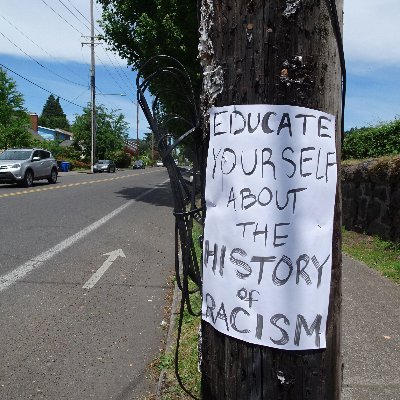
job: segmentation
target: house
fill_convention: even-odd
[[[39,126],[38,127],[38,132],[44,139],[49,140],[60,140],[62,141],[67,140],[71,140],[73,136],[74,135],[70,132],[60,129],[56,128],[56,129]]]
[[[56,129],[44,127],[38,125],[38,116],[35,112],[30,114],[31,126],[32,130],[35,137],[38,136],[44,140],[59,140],[63,142],[67,140],[67,143],[72,143],[73,137],[73,133],[60,129],[56,128]]]

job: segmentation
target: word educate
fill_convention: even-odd
[[[235,135],[241,134],[245,131],[251,134],[261,128],[262,132],[269,134],[276,132],[277,136],[286,131],[290,136],[293,136],[293,126],[289,113],[283,112],[279,118],[277,113],[271,111],[267,112],[261,117],[261,113],[256,113],[258,121],[254,122],[254,117],[250,111],[245,115],[240,111],[233,109],[230,113],[229,118],[229,131],[217,127],[226,125],[224,121],[219,120],[220,116],[230,112],[228,111],[215,112],[213,116],[213,122],[211,126],[211,133],[215,136],[222,135],[227,133]],[[317,132],[317,137],[322,137],[331,138],[333,134],[334,122],[328,117],[321,115],[318,117],[312,114],[296,114],[293,118],[302,120],[302,132],[299,133],[306,136],[310,131]],[[277,117],[273,118],[275,126],[271,127],[270,122],[272,116]],[[226,116],[223,116],[224,120],[226,120]]]

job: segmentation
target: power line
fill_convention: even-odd
[[[84,109],[84,107],[69,100],[47,89],[46,89],[23,76],[11,69],[5,66],[4,64],[0,63],[0,66],[11,72],[21,78],[25,80],[35,86],[49,93],[54,95],[59,98],[71,104],[81,108]]]
[[[110,51],[102,46],[103,49],[110,61],[112,65],[113,65],[121,79],[123,82],[123,79],[119,71],[112,61],[108,54],[109,52],[111,53],[121,69],[126,79],[126,82],[128,82],[128,85],[132,87],[134,91],[136,89],[123,69],[123,67],[118,60],[113,51]],[[102,36],[105,36],[104,32],[100,32],[97,28],[95,28],[98,33]],[[95,3],[95,7],[98,13],[101,14],[101,12]],[[81,15],[87,20],[87,19],[82,13]],[[69,2],[72,4],[70,0],[66,0]],[[74,8],[76,9],[75,5]]]
[[[104,100],[107,102],[112,106],[115,110],[119,108],[109,100]],[[96,91],[101,95],[105,97],[106,97],[106,93],[105,95],[96,85]]]
[[[103,14],[102,13],[97,6],[97,3],[94,4],[96,9],[99,14]],[[96,29],[98,32],[99,33],[102,35],[103,34]]]
[[[77,17],[75,13],[71,11],[71,9],[61,0],[57,0],[76,18],[76,19],[86,27],[84,28],[90,29],[90,27],[85,24]]]
[[[73,81],[66,78],[48,68],[25,51],[9,38],[0,32],[11,44],[33,61],[41,67],[62,79],[76,85],[83,87],[87,87],[88,86]],[[73,5],[70,0],[66,0],[71,4],[76,13],[71,10],[66,3],[61,0],[58,1],[81,23],[87,28],[86,24],[78,18],[77,14],[79,14],[85,21],[90,22],[83,13],[78,10],[78,8]],[[46,1],[42,0],[43,3],[54,13],[72,28],[82,36],[85,36],[78,28],[68,21]],[[125,93],[127,88],[122,87],[118,80],[115,79],[113,74],[101,58],[97,54],[97,57],[104,68],[110,77],[120,89]],[[27,39],[34,44],[45,53],[51,57],[52,55],[32,40],[29,36],[19,29],[7,19],[3,17],[3,19],[16,29],[20,33]],[[119,79],[124,86],[126,86],[126,82],[118,69],[110,57],[106,49],[102,46],[103,49],[111,64],[117,72]],[[38,85],[26,78],[16,73],[15,71],[10,71],[12,72],[48,93],[52,93],[52,92]],[[71,101],[58,96],[64,100],[72,104],[77,105]],[[125,73],[126,81],[131,85],[132,85],[129,79]],[[134,104],[136,103],[128,96],[126,97]],[[101,34],[101,32],[97,29],[95,30]],[[128,93],[132,90],[129,88]]]
[[[121,73],[114,63],[110,57],[106,48],[102,45],[101,46],[110,62],[113,66],[114,67],[116,72],[121,80],[125,84],[126,84],[123,77]],[[88,26],[78,19],[76,15],[73,13],[69,7],[65,5],[62,0],[57,0],[72,14],[73,14],[76,19],[80,22],[85,25],[85,27],[89,29]],[[91,23],[90,22],[86,16],[80,12],[78,8],[69,0],[67,0],[76,11],[77,12],[89,23]],[[110,75],[114,81],[120,88],[122,90],[124,90],[119,84],[113,77],[109,71],[107,71]],[[105,64],[100,58],[97,53],[97,57],[100,62],[103,66],[105,68],[107,68]],[[125,74],[126,79],[128,83],[128,84],[132,85],[133,89],[135,90],[129,79]],[[102,31],[101,33],[95,26],[95,30],[101,35],[103,35]],[[99,9],[98,9],[97,5],[95,5],[96,9],[100,13]],[[133,100],[129,98],[129,96],[128,95],[129,100],[133,102]],[[112,53],[114,57],[115,59],[115,55]]]
[[[41,67],[45,69],[60,78],[68,82],[78,86],[85,86],[85,85],[72,81],[71,80],[60,75],[54,71],[53,71],[34,58],[26,52],[9,38],[0,31],[0,34],[6,39],[19,50],[29,58]]]
[[[78,32],[81,36],[84,36],[84,34],[71,24],[61,15],[48,4],[47,4],[45,0],[40,0],[48,7],[57,15],[73,29]]]
[[[47,4],[45,0],[42,0],[43,3],[47,6],[63,20],[76,31],[82,35],[80,36],[86,36],[81,32],[75,27],[70,23],[55,10],[51,6]],[[115,79],[104,64],[98,56],[99,61],[103,64],[110,76],[114,81],[120,88],[120,89],[124,91],[124,90],[121,86]],[[72,14],[76,17],[68,7],[63,3],[59,0]],[[81,16],[82,15],[83,17],[83,14],[79,12]],[[87,20],[87,19],[85,16],[84,18]]]
[[[97,53],[97,57],[100,62],[104,68],[111,78],[122,91],[126,91],[125,90],[114,77],[109,70],[109,69],[106,65],[98,55]],[[128,97],[129,100],[134,104],[136,104],[133,100]]]
[[[101,46],[109,60],[114,67],[121,80],[121,81],[125,81],[124,80],[119,70],[114,63],[111,58],[108,51],[105,49],[103,45],[101,45]],[[128,81],[129,83],[129,80]]]
[[[79,9],[77,9],[75,5],[69,0],[67,0],[78,13],[90,24],[90,21],[89,20],[85,15],[81,13]],[[101,34],[101,33],[96,27],[95,29],[96,31]],[[97,7],[96,5],[96,8],[98,11]],[[60,2],[62,1],[60,0],[59,0]]]
[[[117,63],[121,69],[126,79],[126,80],[130,86],[135,92],[136,90],[136,88],[131,81],[123,68],[123,67],[120,62],[116,56],[113,51],[109,51],[112,55],[114,59]],[[107,51],[107,49],[104,50]]]
[[[59,61],[51,54],[37,43],[30,38],[27,34],[20,29],[14,24],[5,17],[1,16],[6,22],[16,30],[23,36],[45,53],[52,59],[57,62]],[[76,72],[71,69],[64,66],[68,71],[77,77],[81,78]],[[83,86],[82,83],[81,86]]]
[[[63,20],[76,31],[82,35],[80,36],[86,36],[74,26],[70,23],[53,8],[44,0],[41,1],[48,7]],[[121,87],[121,86],[116,80],[108,69],[103,61],[97,56],[97,57],[115,83],[119,86],[120,89],[124,91],[125,89]],[[59,1],[70,13],[74,15],[74,17],[79,20],[78,21],[82,23],[73,12],[72,12],[70,8],[63,3],[63,1],[59,0]],[[68,0],[69,2],[73,7],[86,21],[90,23],[90,21]],[[102,35],[102,34],[96,27],[96,31]],[[128,99],[133,103],[135,102],[131,99]],[[97,12],[98,11],[99,13],[99,11],[96,5]],[[110,58],[111,63],[113,64],[111,60]],[[115,69],[115,64],[114,67]]]
[[[126,79],[126,80],[131,87],[132,87],[135,92],[136,90],[136,89],[134,85],[132,83],[123,68],[123,67],[115,55],[113,51],[110,51],[116,61],[119,65]],[[101,13],[99,9],[98,10],[97,4],[95,4],[96,10],[97,10],[100,15]],[[105,34],[100,32],[96,29],[100,35],[104,35]],[[103,49],[106,51],[107,51],[107,49]],[[69,2],[71,1],[69,0],[68,0]]]

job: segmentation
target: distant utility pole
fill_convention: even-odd
[[[245,326],[249,304],[230,314],[226,303],[209,300],[208,306],[213,319],[230,331],[226,334],[220,332],[210,322],[202,321],[202,398],[206,400],[340,400],[342,373],[341,348],[341,225],[340,158],[341,128],[341,72],[337,38],[332,25],[332,1],[274,0],[238,0],[234,2],[223,0],[202,0],[200,13],[203,44],[202,64],[205,69],[205,83],[203,91],[203,115],[206,121],[209,104],[217,107],[245,105],[290,105],[323,112],[336,117],[336,154],[337,182],[333,213],[333,232],[331,257],[332,267],[326,329],[326,348],[306,350],[286,350],[255,344],[229,336],[234,331],[244,333],[251,330],[252,340],[262,331],[255,331],[255,325]],[[250,266],[255,270],[257,265],[235,249],[233,260],[237,266],[229,264],[229,252],[225,258],[225,265],[219,269],[218,264],[223,257],[222,248],[210,247],[206,255],[211,260],[206,267],[214,280],[220,279],[219,274],[227,274],[229,266],[246,278],[250,274]],[[264,319],[263,335],[268,338],[279,339],[282,331],[293,333],[296,323],[283,318],[271,322],[269,317]],[[265,135],[265,147],[269,148],[269,140],[275,135],[276,140],[292,140],[288,133],[289,119],[281,118],[282,135],[275,125],[274,132],[268,124],[274,116],[272,111],[262,122]],[[231,168],[223,167],[223,162],[228,163],[233,151],[225,148],[226,158],[215,164],[216,170],[226,168],[224,178],[240,163],[240,152]],[[228,137],[229,125],[222,126],[222,112],[211,121],[219,134]],[[293,272],[305,289],[307,285],[301,276],[303,270],[301,262],[293,263]],[[244,165],[249,168],[268,153],[259,151],[255,156],[254,151]],[[246,115],[241,126],[256,127],[258,114]],[[339,26],[342,26],[343,0],[333,0],[336,6]],[[302,339],[316,330],[314,326],[303,324]],[[275,264],[265,262],[263,279],[271,274]],[[296,154],[288,147],[279,153],[279,157],[289,154],[295,159]],[[265,166],[272,172],[272,157],[263,159]],[[306,123],[317,118],[298,112]],[[229,137],[239,137],[243,129],[238,129]],[[298,232],[296,244],[302,241],[302,232]],[[231,129],[236,119],[232,112],[230,122]],[[239,233],[239,242],[245,234],[244,227]],[[235,198],[231,197],[228,206],[232,208]],[[259,198],[259,203],[267,203],[266,197]],[[282,276],[278,277],[279,285],[284,282]],[[250,292],[242,289],[243,298]],[[305,157],[292,162],[303,163]],[[222,231],[225,226],[221,225],[214,228]],[[287,339],[283,334],[280,345]],[[265,186],[271,183],[264,178]],[[250,133],[247,137],[251,143],[252,137]],[[238,259],[247,261],[240,265]],[[235,231],[226,234],[230,238]],[[219,156],[215,150],[215,160]],[[260,286],[254,287],[261,292]],[[261,126],[260,113],[258,123]],[[236,116],[241,114],[235,110]]]
[[[137,104],[136,111],[136,145],[137,149],[136,154],[136,159],[139,160],[139,103],[137,100],[136,106]]]
[[[94,0],[90,0],[90,8],[91,30],[91,36],[90,40],[91,52],[91,81],[90,79],[91,87],[91,171],[93,174],[93,167],[96,160],[96,119],[95,96],[95,53],[94,49],[95,45],[94,26],[93,1]]]
[[[152,129],[152,139],[151,143],[153,144],[151,144],[152,148],[152,165],[154,165],[154,133]]]

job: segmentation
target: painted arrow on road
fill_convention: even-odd
[[[120,257],[127,258],[121,248],[108,253],[102,255],[109,256],[105,262],[103,264],[92,276],[88,281],[84,284],[83,289],[91,289],[108,269],[117,258]]]

